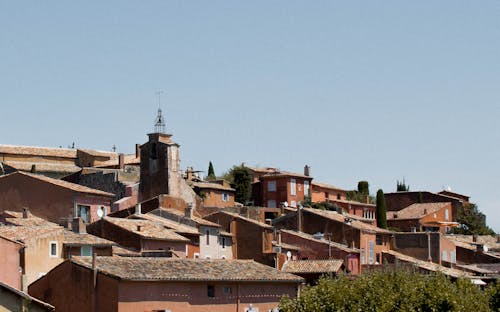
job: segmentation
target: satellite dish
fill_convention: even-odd
[[[287,257],[288,262],[290,260],[292,255],[290,251],[287,251],[286,255]]]
[[[103,207],[102,206],[98,208],[97,211],[97,215],[100,219],[101,218],[104,216],[105,212]]]

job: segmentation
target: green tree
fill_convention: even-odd
[[[387,229],[387,212],[385,199],[383,190],[379,189],[377,192],[376,199],[376,210],[377,226],[381,228]]]
[[[286,297],[282,298],[280,305],[280,311],[286,312],[297,311],[305,312],[336,311],[367,311],[371,312],[422,311],[473,311],[477,312],[496,311],[495,304],[499,304],[492,298],[499,290],[489,289],[483,291],[466,279],[458,279],[455,283],[442,274],[435,274],[425,275],[414,271],[398,270],[400,271],[374,272],[364,274],[354,279],[344,275],[337,278],[322,277],[316,286],[306,287],[301,293],[300,298],[292,299]]]
[[[364,195],[369,195],[369,185],[368,181],[359,181],[358,184],[358,192]]]
[[[471,235],[475,234],[480,235],[495,235],[494,231],[486,225],[486,216],[480,212],[476,204],[470,203],[462,206],[459,206],[457,216],[457,220],[460,224],[460,226],[453,229],[453,232],[457,234],[462,234]]]
[[[210,160],[208,170],[207,180],[216,180],[216,176],[214,170],[212,162]]]
[[[397,182],[397,187],[396,191],[399,192],[406,192],[410,190],[410,189],[409,185],[406,185],[405,181],[404,177],[401,183],[398,179]]]
[[[252,192],[252,188],[251,184],[252,180],[252,176],[251,171],[246,167],[242,165],[238,166],[234,166],[224,174],[221,178],[229,182],[235,190],[235,201],[244,204],[251,200]]]

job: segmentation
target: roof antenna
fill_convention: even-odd
[[[154,131],[156,133],[165,133],[165,126],[164,118],[162,114],[161,105],[161,95],[165,92],[161,90],[160,90],[155,93],[158,95],[158,109],[157,116],[155,120]]]

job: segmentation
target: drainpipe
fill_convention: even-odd
[[[431,251],[431,243],[430,232],[427,232],[428,248],[428,261],[431,262],[432,262]]]

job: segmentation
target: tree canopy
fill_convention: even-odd
[[[476,204],[470,203],[458,208],[457,220],[460,224],[460,226],[453,229],[454,234],[462,234],[471,235],[475,234],[480,235],[493,235],[496,233],[486,225],[486,216],[480,212]]]
[[[234,166],[221,177],[228,181],[235,190],[235,201],[240,203],[245,204],[251,199],[252,192],[252,188],[251,184],[252,180],[252,175],[250,170],[241,164],[240,166]]]
[[[397,180],[397,187],[396,191],[399,192],[406,192],[410,190],[410,189],[409,185],[406,185],[404,177],[402,181]]]
[[[296,299],[291,299],[287,297],[282,298],[280,305],[280,311],[287,312],[297,311],[306,312],[335,311],[372,311],[382,312],[411,311],[459,311],[468,312],[499,311],[499,300],[500,286],[491,286],[484,291],[466,279],[459,279],[455,282],[450,281],[447,277],[441,274],[424,275],[415,271],[376,272],[364,274],[354,279],[347,276],[336,278],[322,277],[316,286],[306,287],[301,293],[300,297]]]

